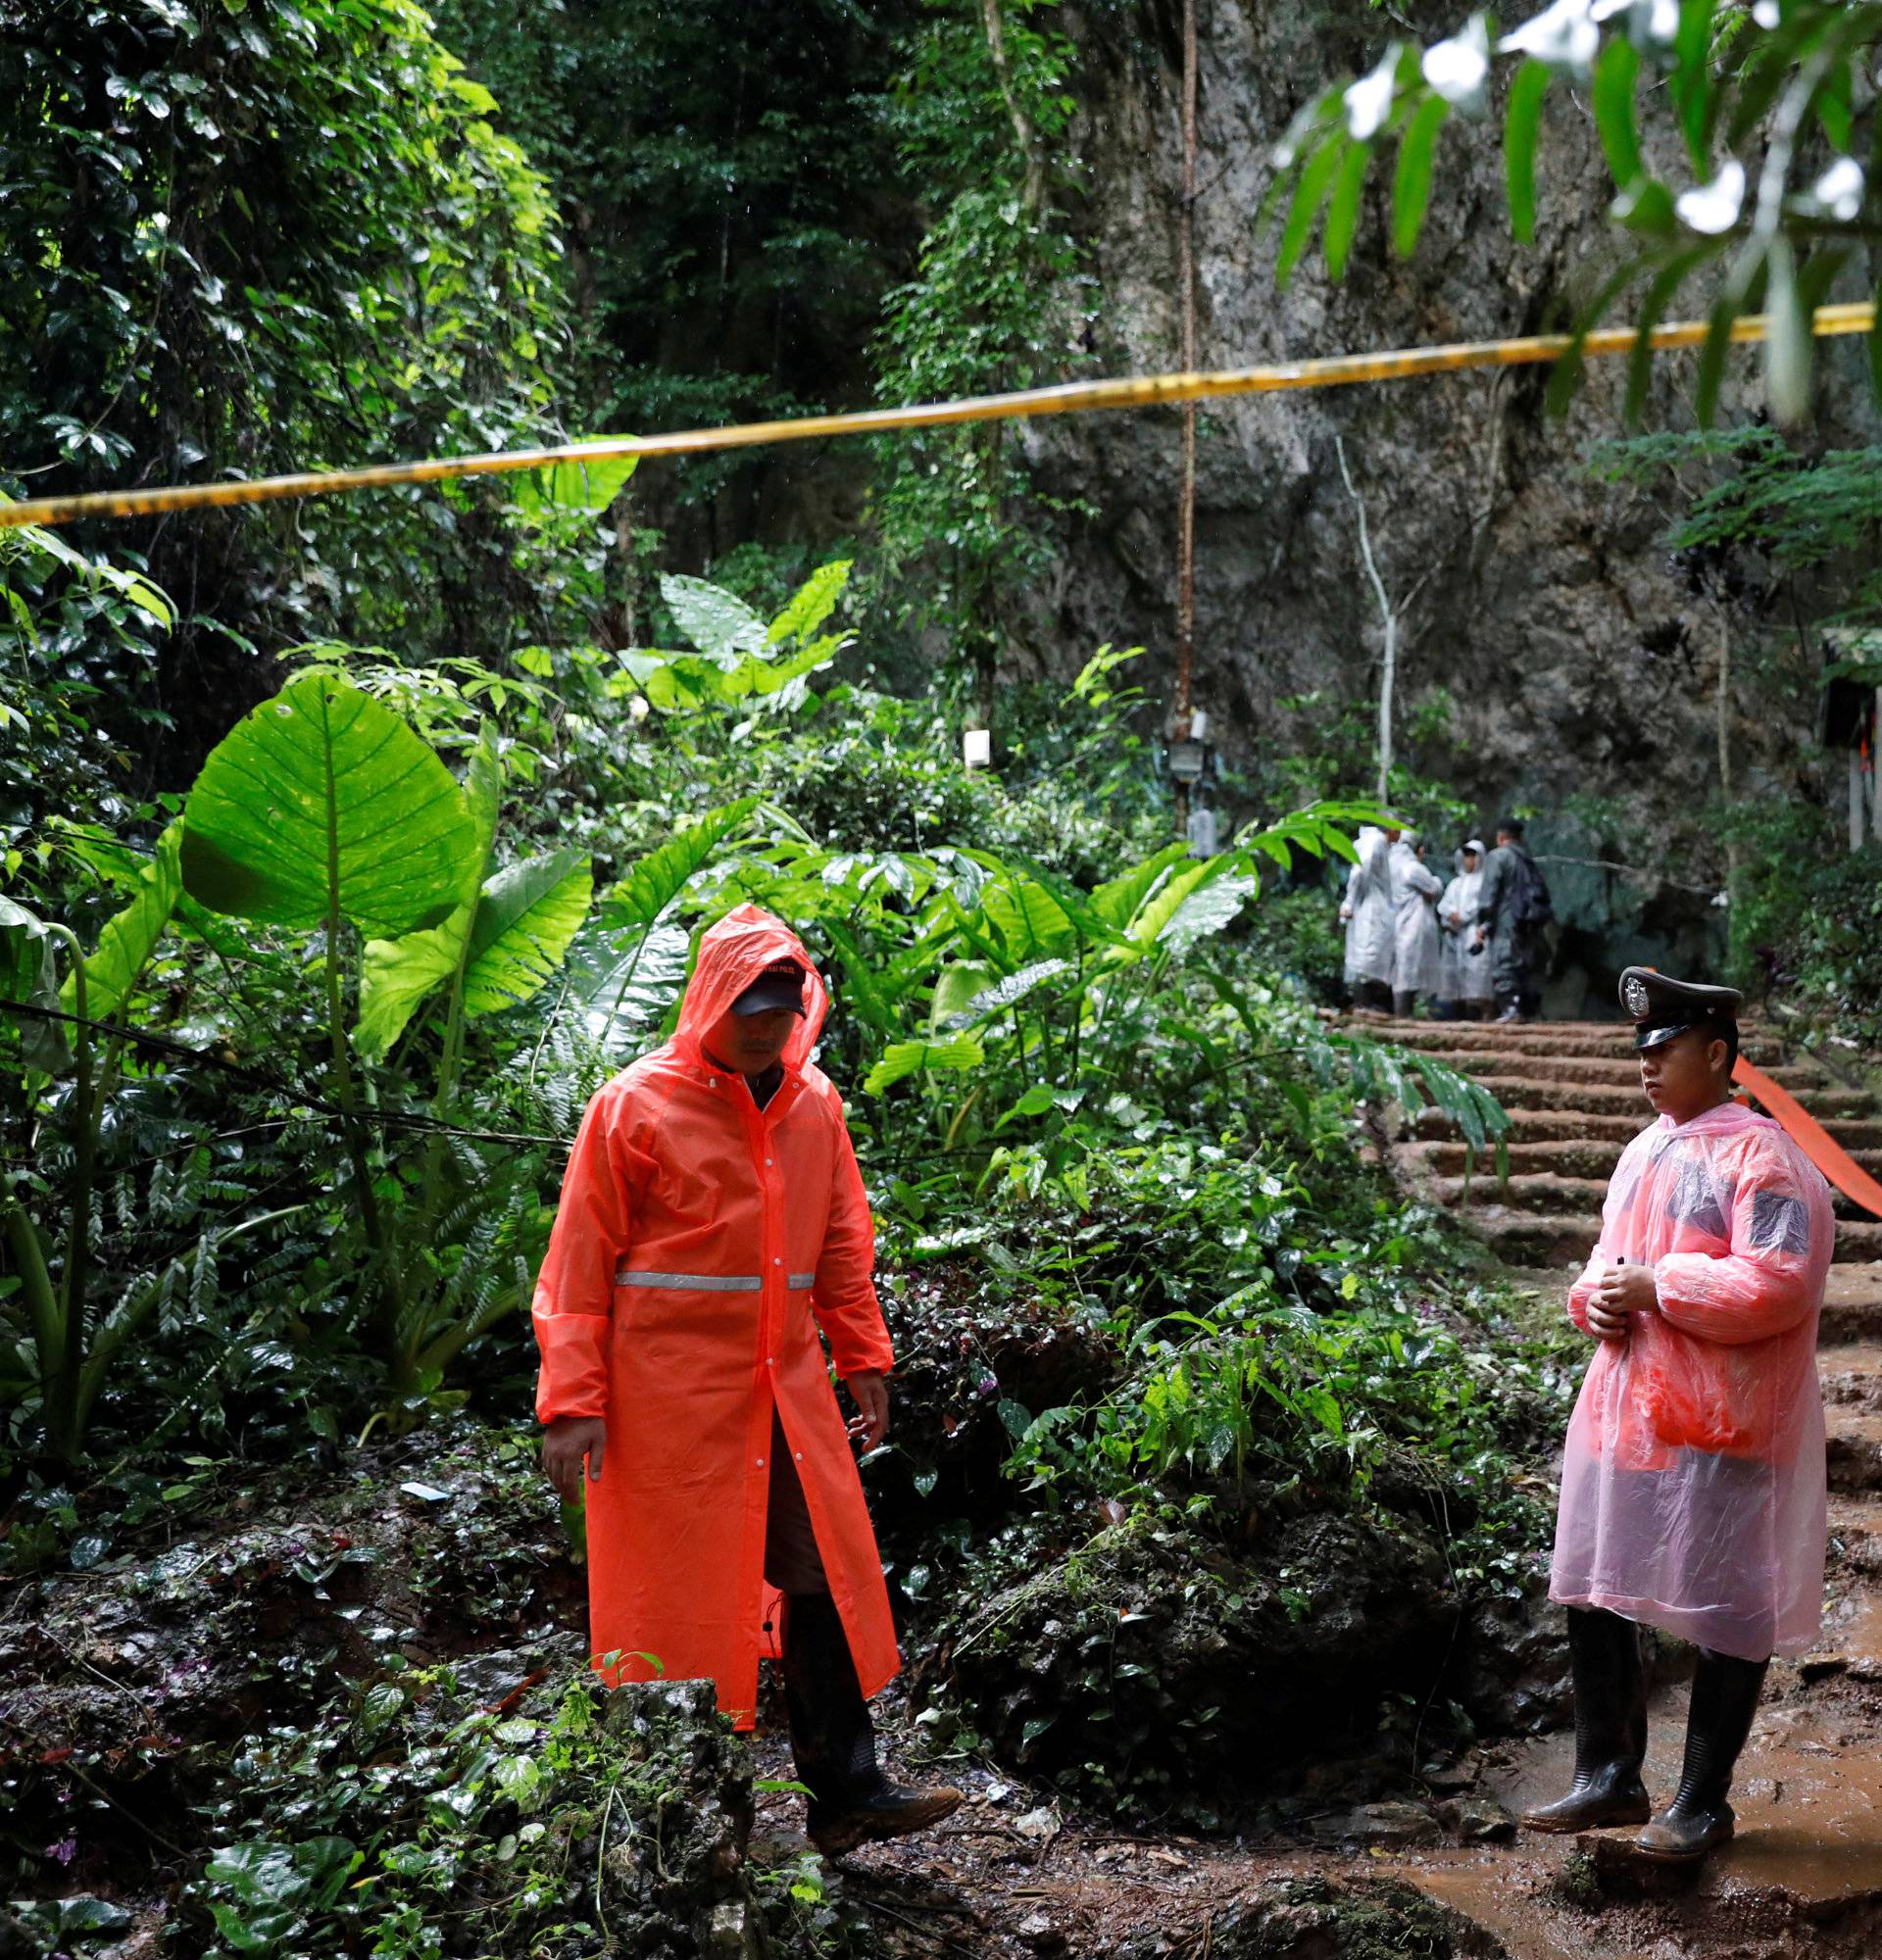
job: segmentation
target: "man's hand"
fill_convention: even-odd
[[[543,1463],[546,1474],[564,1503],[574,1503],[582,1493],[582,1458],[587,1457],[589,1479],[598,1480],[602,1474],[607,1425],[602,1418],[563,1416],[552,1419],[546,1429],[543,1446]]]
[[[848,1435],[866,1452],[877,1446],[885,1439],[889,1426],[889,1399],[883,1373],[867,1369],[845,1377],[845,1385],[859,1412],[848,1423]]]
[[[1645,1265],[1615,1265],[1608,1267],[1585,1310],[1590,1329],[1602,1340],[1619,1342],[1627,1340],[1633,1314],[1653,1309],[1659,1301],[1653,1269]]]

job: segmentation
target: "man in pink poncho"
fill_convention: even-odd
[[[1551,1595],[1567,1606],[1575,1700],[1575,1775],[1569,1794],[1525,1816],[1529,1829],[1562,1832],[1644,1822],[1638,1849],[1659,1860],[1697,1860],[1734,1833],[1728,1791],[1772,1654],[1807,1651],[1819,1635],[1825,1534],[1824,1430],[1814,1344],[1835,1224],[1826,1183],[1780,1127],[1731,1100],[1741,995],[1632,967],[1621,978],[1621,1003],[1635,1023],[1644,1090],[1659,1118],[1626,1148],[1608,1190],[1600,1241],[1568,1298],[1569,1316],[1598,1342],[1566,1437]],[[1698,1645],[1681,1786],[1668,1808],[1654,1817],[1641,1775],[1648,1720],[1638,1627],[1645,1623]]]

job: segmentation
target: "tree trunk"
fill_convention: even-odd
[[[1028,215],[1036,214],[1044,204],[1045,166],[1037,131],[1015,88],[1006,48],[1002,0],[981,0],[983,25],[992,64],[1023,162],[1022,207]]]
[[[1179,222],[1179,270],[1181,313],[1181,365],[1185,372],[1195,372],[1197,362],[1195,241],[1198,62],[1195,0],[1183,0],[1182,166]],[[1176,683],[1171,731],[1174,739],[1187,740],[1192,703],[1195,626],[1195,511],[1197,461],[1197,405],[1192,400],[1182,405],[1182,466],[1179,510]],[[1177,834],[1187,833],[1190,798],[1187,782],[1175,784]]]
[[[1342,436],[1335,436],[1336,449],[1342,479],[1356,509],[1361,557],[1379,608],[1382,623],[1382,651],[1378,717],[1378,753],[1377,801],[1383,806],[1389,804],[1393,746],[1394,698],[1396,682],[1398,615],[1390,601],[1371,547],[1364,504],[1348,466]]]

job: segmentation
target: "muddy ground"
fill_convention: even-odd
[[[960,1712],[974,1705],[917,1666],[877,1704],[889,1751],[907,1775],[958,1782],[968,1801],[934,1835],[825,1865],[803,1842],[784,1745],[774,1719],[748,1745],[725,1735],[686,1684],[589,1697],[580,1669],[583,1579],[537,1481],[532,1438],[467,1429],[454,1441],[388,1444],[296,1491],[277,1478],[101,1546],[91,1568],[13,1585],[0,1607],[0,1820],[11,1854],[0,1955],[64,1953],[99,1960],[350,1951],[908,1956],[1042,1954],[1107,1960],[1384,1960],[1393,1955],[1763,1960],[1882,1950],[1882,1656],[1874,1653],[1868,1539],[1844,1520],[1830,1647],[1802,1666],[1778,1667],[1742,1775],[1740,1840],[1697,1879],[1643,1874],[1624,1855],[1625,1833],[1580,1843],[1517,1837],[1510,1813],[1566,1777],[1565,1734],[1426,1740],[1411,1775],[1402,1733],[1363,1746],[1378,1685],[1330,1624],[1321,1677],[1302,1671],[1312,1642],[1296,1641],[1285,1684],[1260,1683],[1260,1652],[1236,1655],[1254,1697],[1292,1697],[1296,1745],[1319,1708],[1347,1740],[1331,1759],[1271,1761],[1234,1801],[1236,1766],[1205,1742],[1193,1789],[1178,1775],[1156,1802],[1135,1788],[1132,1816],[994,1754]],[[434,1863],[412,1884],[448,1886],[442,1945],[371,1948],[317,1916],[325,1845],[373,1842],[371,1829],[408,1834]],[[1506,1605],[1503,1635],[1531,1654],[1516,1696],[1532,1721],[1559,1704],[1559,1647]],[[1659,1792],[1676,1781],[1684,1690],[1677,1648],[1660,1655],[1652,1772]],[[262,1878],[287,1876],[288,1920],[253,1916],[233,1883],[205,1886],[202,1868],[234,1842]],[[464,1751],[468,1733],[563,1778],[533,1811]],[[528,1900],[522,1868],[559,1875],[568,1897]],[[1513,1706],[1509,1670],[1484,1685],[1483,1708]],[[488,1788],[445,1830],[438,1821],[480,1777]],[[605,1761],[610,1798],[597,1823],[592,1768]],[[592,1908],[596,1926],[570,1931],[567,1898]],[[1361,1603],[1379,1575],[1354,1572],[1346,1590]]]

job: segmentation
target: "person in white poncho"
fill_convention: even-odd
[[[1488,1019],[1494,1000],[1491,963],[1487,952],[1474,947],[1476,914],[1479,908],[1484,846],[1478,838],[1466,840],[1456,859],[1457,872],[1444,891],[1438,906],[1438,921],[1443,937],[1442,969],[1439,1000],[1449,1005],[1452,1018]]]
[[[1398,830],[1362,826],[1355,839],[1356,854],[1339,915],[1346,927],[1345,979],[1355,1008],[1383,1012],[1389,1004],[1395,961],[1395,894],[1389,855]]]
[[[1405,829],[1391,847],[1389,859],[1392,880],[1395,953],[1392,985],[1394,1014],[1410,1019],[1420,997],[1434,998],[1441,980],[1441,942],[1436,909],[1442,887],[1438,878],[1424,865],[1416,832]]]

